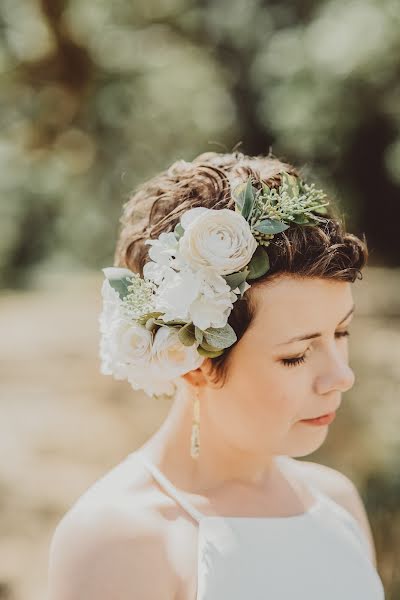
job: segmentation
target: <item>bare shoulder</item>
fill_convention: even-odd
[[[342,506],[355,517],[368,539],[370,546],[371,559],[376,567],[376,554],[373,536],[367,513],[363,501],[357,488],[351,479],[341,472],[331,467],[310,461],[291,459],[293,464],[298,465],[304,479],[319,489]]]
[[[48,585],[48,600],[107,600],[111,597],[120,600],[174,598],[176,584],[169,567],[166,549],[166,534],[163,520],[149,494],[155,494],[147,484],[146,474],[140,469],[135,469],[134,461],[124,460],[90,487],[74,504],[58,523],[51,539],[49,550]]]

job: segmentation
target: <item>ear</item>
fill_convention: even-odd
[[[210,364],[210,359],[206,357],[199,367],[181,375],[181,378],[187,383],[193,386],[203,387],[210,384],[209,380],[208,375]]]

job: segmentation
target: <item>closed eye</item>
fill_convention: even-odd
[[[283,365],[288,366],[295,366],[305,362],[307,354],[305,352],[304,354],[298,357],[288,358],[281,359],[280,361]],[[335,335],[338,338],[346,337],[350,335],[350,332],[347,330],[339,332],[336,332]]]

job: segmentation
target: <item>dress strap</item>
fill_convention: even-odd
[[[321,490],[315,485],[307,481],[307,485],[317,499],[320,504],[324,504],[334,511],[337,515],[352,531],[354,535],[358,538],[359,542],[363,547],[372,560],[373,559],[371,546],[366,534],[353,514],[343,506]],[[290,470],[291,462],[290,456],[280,455],[277,458],[280,465],[284,466],[287,464]]]
[[[161,471],[157,468],[155,464],[148,460],[144,455],[140,455],[140,458],[145,465],[162,488],[184,508],[189,513],[191,517],[199,523],[204,516],[203,514],[194,507]]]

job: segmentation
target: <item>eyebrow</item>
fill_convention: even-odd
[[[297,336],[279,344],[276,345],[279,346],[285,345],[291,343],[295,341],[298,341],[310,339],[322,336],[322,332],[314,332],[316,333],[304,334],[306,335]],[[354,303],[352,307],[350,310],[345,316],[338,324],[339,325],[342,323],[354,312],[355,308],[355,304]]]

